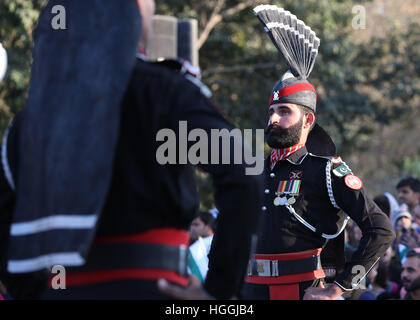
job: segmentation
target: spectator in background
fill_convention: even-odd
[[[397,216],[400,210],[399,205],[397,201],[393,195],[388,192],[384,193],[376,196],[373,200],[378,206],[390,219],[393,224],[394,224],[396,216]]]
[[[389,279],[388,270],[389,270],[386,264],[382,260],[378,264],[376,277],[374,279],[372,285],[372,292],[375,296],[377,300],[399,299],[399,293],[400,289],[398,283],[394,282]]]
[[[412,215],[408,212],[406,208],[402,207],[400,212],[396,217],[394,227],[397,229],[404,229],[402,228],[408,229],[411,227],[412,221]]]
[[[412,221],[417,232],[418,233],[420,234],[420,204],[419,204],[414,208],[412,216]]]
[[[389,217],[390,217],[390,204],[388,198],[384,195],[386,194],[383,194],[376,196],[373,200],[384,213]]]
[[[210,250],[214,232],[216,227],[216,222],[214,214],[210,212],[200,212],[198,216],[192,221],[190,229],[190,235],[194,242],[190,246],[188,252],[188,269],[189,273],[197,277],[202,283],[205,279],[208,271],[208,265],[209,261],[208,256]]]
[[[360,240],[362,236],[362,233],[360,229],[357,225],[357,224],[350,220],[345,229],[345,255],[346,261],[350,261],[353,254],[355,252],[359,245]]]
[[[420,277],[417,277],[410,285],[407,289],[407,293],[404,300],[420,300]]]
[[[411,250],[407,253],[406,258],[403,264],[403,269],[401,275],[403,285],[403,289],[401,292],[401,297],[404,298],[407,291],[407,289],[411,289],[411,285],[416,278],[420,277],[420,248],[416,248]]]
[[[383,265],[384,264],[387,269],[387,276],[389,281],[395,282],[398,286],[400,289],[402,286],[402,282],[401,278],[402,266],[400,261],[399,258],[397,250],[395,248],[395,243],[394,245],[389,247],[380,261]]]
[[[190,234],[190,243],[192,244],[199,239],[199,237],[205,238],[213,235],[215,228],[215,220],[214,216],[210,212],[202,211],[201,211],[196,218],[192,221],[189,232]]]
[[[420,200],[420,180],[416,178],[412,177],[407,177],[400,180],[396,187],[398,192],[398,199],[401,204],[405,204],[408,206],[408,210],[411,214],[415,206],[419,204]]]
[[[401,212],[396,218],[395,226],[396,234],[396,248],[398,249],[398,253],[401,263],[404,263],[406,255],[409,250],[420,246],[420,236],[417,232],[416,228],[412,224],[412,217],[410,213],[402,208]]]

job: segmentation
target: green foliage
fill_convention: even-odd
[[[39,15],[40,9],[48,2],[44,0],[28,1],[24,0],[2,0],[0,3],[0,41],[7,51],[8,55],[8,68],[6,77],[0,85],[0,130],[2,134],[13,116],[25,105],[29,83],[32,59],[32,53],[33,42],[32,33]]]
[[[404,175],[408,176],[412,176],[417,178],[420,179],[420,156],[416,156],[411,158],[409,157],[405,157],[403,161],[403,171]]]

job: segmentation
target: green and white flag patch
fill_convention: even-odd
[[[338,177],[343,177],[349,174],[352,174],[352,172],[350,168],[344,163],[341,163],[337,168],[333,169],[333,173]]]

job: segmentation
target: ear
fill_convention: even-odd
[[[305,129],[309,129],[315,122],[315,117],[314,113],[311,112],[309,113],[305,116],[305,120],[304,127]]]

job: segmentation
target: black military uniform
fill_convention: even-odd
[[[83,210],[81,198],[85,197],[88,202],[101,197],[103,204],[100,214],[92,216],[73,215],[39,217],[34,221],[27,222],[14,221],[17,210],[13,209],[16,194],[24,181],[16,165],[24,156],[19,152],[17,140],[27,113],[18,114],[3,144],[3,168],[0,180],[2,191],[1,208],[12,208],[1,216],[2,249],[1,254],[2,272],[1,277],[9,287],[12,295],[18,298],[37,297],[46,283],[44,268],[56,264],[63,264],[66,268],[66,290],[54,290],[53,278],[48,285],[49,289],[40,295],[45,299],[89,299],[163,299],[167,297],[157,290],[156,280],[162,278],[182,286],[187,285],[187,250],[188,240],[187,229],[198,211],[199,203],[194,168],[191,164],[160,165],[156,158],[156,151],[161,143],[156,140],[157,131],[164,128],[173,130],[177,135],[177,144],[184,143],[178,135],[179,121],[187,121],[188,131],[201,127],[210,136],[210,129],[234,129],[209,99],[209,90],[196,79],[168,68],[137,59],[123,96],[120,110],[116,148],[112,154],[113,162],[111,176],[105,199],[95,193],[86,195],[81,193],[72,201],[78,201]],[[232,165],[204,164],[200,167],[212,175],[215,187],[215,202],[220,212],[218,231],[214,237],[205,289],[211,295],[218,298],[228,298],[237,293],[245,276],[252,235],[256,230],[262,184],[259,176],[245,176],[245,163]],[[101,163],[101,158],[86,158],[86,169],[94,170],[96,163]],[[100,188],[102,177],[97,174],[90,182]],[[33,246],[25,247],[20,243],[24,240],[33,242]],[[12,245],[6,246],[9,229],[11,233],[9,241]],[[69,200],[74,191],[69,184]],[[53,253],[46,255],[41,255],[40,250]],[[53,240],[47,242],[41,236]],[[91,134],[97,139],[94,129]],[[209,145],[209,160],[212,151]],[[239,224],[242,228],[231,228]],[[6,263],[9,273],[5,273]]]
[[[380,258],[394,239],[390,221],[386,216],[365,193],[362,188],[356,190],[346,185],[345,178],[340,172],[351,174],[350,170],[341,159],[310,154],[304,146],[285,159],[278,161],[272,170],[270,170],[269,158],[266,163],[265,176],[264,204],[262,208],[261,230],[259,234],[256,254],[259,259],[251,263],[246,287],[244,291],[244,298],[259,299],[268,299],[270,295],[270,285],[272,292],[271,297],[289,299],[302,298],[307,287],[318,284],[319,279],[326,277],[322,268],[321,251],[329,241],[336,242],[347,221],[346,214],[356,222],[362,231],[363,235],[358,249],[342,271],[334,277],[337,285],[344,290],[352,290],[364,279],[365,275]],[[344,247],[338,239],[338,250],[330,253],[329,262],[336,262],[330,266],[339,269]],[[276,194],[282,184],[300,184],[297,193]],[[268,274],[258,269],[258,264],[264,265],[264,254],[270,260],[271,268]],[[279,195],[287,199],[296,199],[293,204],[280,205],[275,201]],[[273,260],[289,257],[287,264],[279,260],[273,269]],[[269,256],[275,254],[281,254],[276,259]],[[261,283],[262,274],[266,280],[266,284]],[[276,295],[275,290],[280,290],[284,294]],[[290,285],[285,292],[285,284]],[[300,256],[296,253],[305,252]],[[281,285],[276,289],[274,285]],[[290,292],[292,286],[295,291]]]
[[[315,122],[305,142],[301,144],[303,132],[296,133],[297,139],[283,139],[289,128],[283,128],[274,136],[269,133],[275,130],[267,130],[269,142],[274,148],[265,165],[265,196],[256,252],[250,261],[247,280],[243,292],[243,299],[302,299],[308,286],[317,286],[322,279],[327,277],[333,280],[343,290],[351,290],[360,283],[375,263],[380,259],[395,237],[390,221],[387,217],[365,194],[362,188],[363,183],[340,158],[336,156],[336,148],[331,137]],[[290,105],[299,107],[302,119],[299,130],[303,130],[305,114],[316,113],[317,92],[307,79],[312,70],[317,55],[320,42],[315,33],[294,15],[282,8],[261,5],[254,8],[254,13],[263,24],[266,31],[277,48],[282,54],[290,68],[274,86],[269,103],[279,123],[271,123],[272,128],[279,127],[283,115],[281,110],[278,115],[275,108],[290,108]],[[360,245],[349,262],[344,265],[344,238],[342,233],[349,218],[353,219],[361,229],[363,234]],[[299,126],[298,122],[292,126]]]

